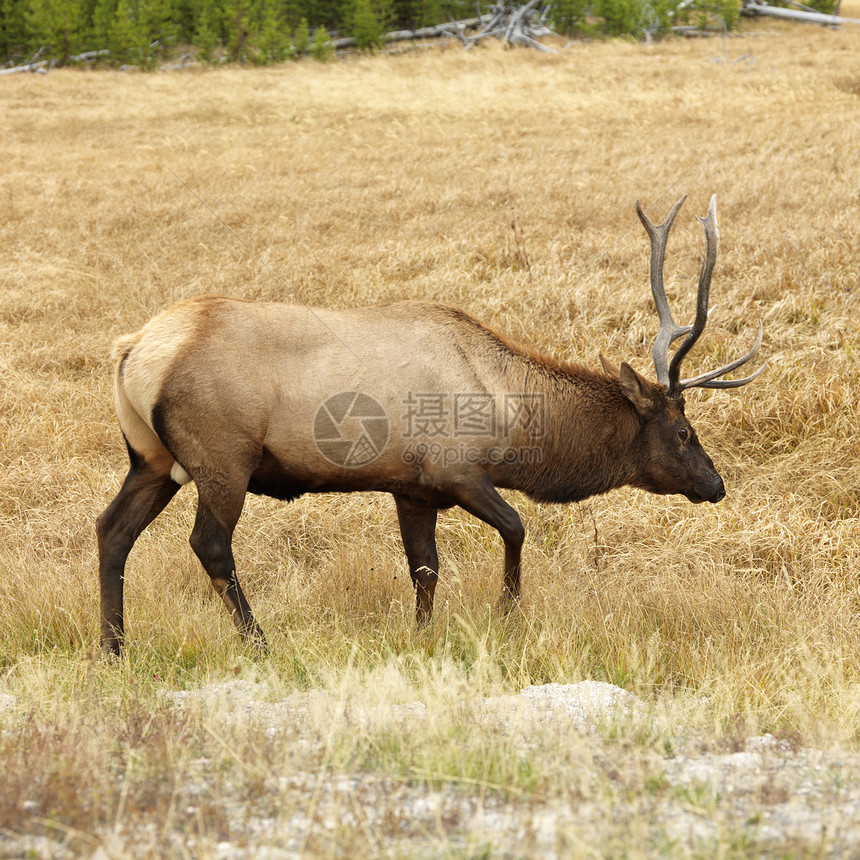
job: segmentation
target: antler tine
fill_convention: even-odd
[[[704,229],[706,238],[706,251],[698,281],[696,316],[691,326],[678,326],[673,319],[663,284],[663,267],[668,236],[675,218],[686,197],[682,197],[673,207],[662,224],[657,227],[646,217],[637,200],[636,211],[649,236],[651,244],[651,287],[661,327],[653,346],[653,358],[658,381],[665,386],[670,397],[679,397],[684,390],[693,387],[716,388],[724,389],[739,387],[750,382],[760,375],[767,365],[767,361],[752,374],[742,379],[722,380],[718,378],[745,364],[756,354],[762,343],[763,327],[760,320],[758,336],[752,348],[743,356],[717,369],[689,379],[680,380],[680,365],[703,332],[709,315],[708,307],[710,284],[719,249],[719,233],[716,214],[716,193],[711,198],[707,214],[704,218],[697,216]],[[668,351],[671,344],[682,335],[687,335],[669,362]]]
[[[681,363],[685,358],[705,329],[705,324],[708,320],[708,299],[711,289],[711,276],[714,272],[720,245],[720,232],[717,226],[717,195],[713,194],[707,215],[703,218],[697,217],[705,229],[705,237],[706,243],[705,258],[702,262],[702,270],[699,274],[699,287],[696,296],[696,317],[686,336],[672,357],[672,361],[669,367],[669,379],[668,390],[671,395],[680,394],[682,390],[680,382],[681,370]]]
[[[680,381],[680,390],[695,387],[718,389],[724,389],[740,387],[752,381],[762,373],[767,366],[767,361],[757,370],[752,374],[741,379],[731,380],[719,380],[718,378],[748,362],[757,352],[762,343],[763,333],[763,326],[760,319],[758,335],[754,344],[745,355],[717,369],[693,378]]]
[[[679,326],[675,323],[668,303],[663,282],[663,267],[668,236],[678,212],[686,199],[686,195],[677,201],[662,224],[654,225],[643,212],[638,199],[636,203],[637,215],[648,233],[651,245],[650,277],[652,293],[660,322],[660,330],[654,343],[652,353],[658,382],[670,389],[670,376],[668,352],[670,345],[681,336],[691,331],[692,326]]]
[[[716,216],[716,193],[711,198],[707,215],[703,218],[697,216],[705,231],[706,237],[706,254],[703,261],[698,283],[696,316],[690,331],[673,356],[669,368],[669,381],[668,390],[670,394],[679,394],[683,389],[680,383],[680,366],[683,360],[702,334],[708,317],[708,304],[710,284],[719,248],[719,233]]]

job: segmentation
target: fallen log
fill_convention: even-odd
[[[27,72],[45,74],[52,68],[56,61],[54,60],[45,60],[37,61],[38,55],[39,57],[45,48],[41,48],[33,58],[27,63],[18,66],[2,69],[0,69],[0,75]],[[80,54],[68,57],[68,60],[75,62],[90,62],[100,56],[109,55],[110,51],[106,49],[87,51]]]
[[[507,0],[502,0],[491,8],[488,18],[484,16],[447,22],[442,24],[411,30],[400,30],[387,33],[383,38],[383,43],[443,38],[458,38],[468,50],[481,40],[490,37],[497,37],[512,45],[522,45],[553,53],[553,49],[539,42],[539,37],[554,34],[545,22],[545,15],[535,11],[543,0],[529,0],[524,5],[516,6]],[[354,37],[334,38],[331,43],[336,50],[351,48],[357,44]],[[466,32],[480,27],[477,33]]]
[[[749,16],[768,16],[796,20],[824,25],[837,26],[842,23],[860,24],[860,19],[848,18],[809,11],[772,6],[754,1],[745,3],[741,10],[741,14]]]
[[[382,40],[386,43],[393,42],[451,37],[456,37],[458,28],[471,28],[482,24],[482,17],[453,21],[411,30],[399,30],[386,33]],[[357,40],[353,37],[344,37],[331,40],[333,47],[338,50],[355,46]]]

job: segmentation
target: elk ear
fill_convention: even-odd
[[[623,392],[640,415],[644,415],[651,409],[652,401],[648,388],[648,384],[629,364],[625,362],[620,365],[620,380]]]
[[[599,359],[605,373],[611,377],[618,379],[620,374],[619,368],[601,353],[599,353]]]

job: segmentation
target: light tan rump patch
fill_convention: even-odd
[[[154,431],[152,419],[153,409],[159,399],[165,380],[176,360],[194,334],[198,305],[191,303],[179,303],[154,318],[139,332],[119,338],[114,345],[115,369],[115,403],[120,425],[131,447],[151,465],[169,471],[176,465],[174,459],[163,445]],[[186,471],[177,465],[177,483],[186,483],[191,480]]]

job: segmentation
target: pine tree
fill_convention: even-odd
[[[309,52],[312,57],[321,62],[326,62],[334,56],[335,50],[325,26],[320,26],[315,30],[313,38],[310,45]]]
[[[596,0],[592,8],[594,14],[603,20],[602,28],[609,36],[628,35],[636,34],[640,30],[643,17],[643,7],[642,0]]]
[[[259,63],[280,62],[287,57],[290,44],[287,34],[282,24],[278,19],[276,8],[273,0],[268,0],[264,10],[257,45],[259,51],[256,58]]]
[[[398,17],[397,24],[405,24],[413,29],[433,25],[445,20],[441,7],[440,0],[412,0],[408,7]]]
[[[33,0],[26,19],[33,46],[38,41],[38,48],[45,48],[45,56],[62,61],[80,52],[83,37],[81,0]]]
[[[559,34],[571,35],[581,29],[586,19],[586,15],[589,5],[589,0],[558,0],[551,6],[550,17],[553,28]]]
[[[145,39],[141,32],[138,20],[132,5],[133,0],[119,0],[108,35],[108,44],[112,60],[120,64],[135,64],[140,63],[143,57],[143,51]]]
[[[308,23],[306,18],[301,18],[298,26],[293,34],[293,55],[297,57],[302,55],[308,48],[310,39]]]
[[[198,13],[197,28],[193,37],[193,44],[196,49],[198,58],[201,62],[210,63],[214,56],[214,52],[219,43],[220,21],[219,11],[214,0],[202,0]]]
[[[24,5],[20,0],[0,0],[0,61],[5,61],[12,57],[21,57],[25,49],[25,44],[27,40],[27,26]]]
[[[197,30],[202,11],[203,3],[196,0],[171,0],[172,14],[172,20],[175,27],[176,40],[182,44],[194,44],[194,35]]]
[[[300,0],[276,0],[276,6],[278,17],[289,31],[295,30],[299,25],[302,18],[305,17],[304,8],[304,3]]]
[[[224,20],[226,43],[230,59],[237,60],[245,56],[248,39],[252,32],[253,6],[252,0],[227,0],[224,7]]]
[[[92,29],[93,49],[98,50],[105,49],[108,45],[116,14],[117,0],[96,0],[92,15]]]
[[[144,63],[149,66],[155,65],[158,58],[168,55],[177,38],[177,28],[173,19],[174,11],[173,0],[146,0],[140,3],[138,10],[139,31],[143,41],[144,57]]]
[[[384,31],[371,5],[370,0],[355,0],[355,5],[352,20],[351,35],[355,38],[357,48],[364,51],[372,51],[382,46],[384,38]]]

